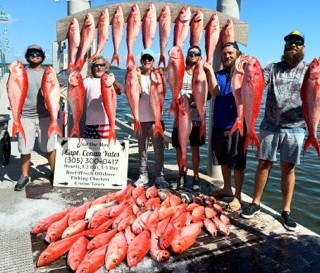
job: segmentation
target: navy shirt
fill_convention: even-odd
[[[220,91],[219,96],[215,97],[213,113],[213,124],[216,128],[223,129],[231,129],[237,117],[237,110],[234,98],[231,87],[231,77],[228,70],[224,69],[219,71],[215,72],[215,74]]]

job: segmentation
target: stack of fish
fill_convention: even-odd
[[[203,195],[193,196],[189,192],[175,193],[165,190],[158,190],[154,185],[145,189],[143,185],[135,187],[130,183],[122,190],[110,193],[76,207],[72,207],[56,213],[38,222],[32,229],[31,234],[38,234],[46,232],[45,239],[49,244],[39,257],[37,263],[39,267],[47,265],[55,261],[68,252],[67,263],[70,268],[77,272],[94,272],[104,265],[107,270],[113,269],[125,260],[128,267],[136,266],[148,253],[152,259],[161,262],[169,261],[171,254],[180,254],[188,250],[195,242],[202,229],[211,236],[217,236],[218,232],[223,235],[228,235],[230,220],[223,212],[222,208],[217,202],[215,198]]]

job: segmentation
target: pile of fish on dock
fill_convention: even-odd
[[[39,257],[37,263],[38,267],[46,266],[57,260],[67,253],[67,265],[76,272],[94,272],[104,265],[108,271],[126,261],[127,267],[135,267],[147,254],[157,262],[167,262],[172,254],[178,255],[188,250],[194,243],[202,230],[213,237],[219,233],[224,236],[229,235],[230,225],[230,219],[224,214],[223,210],[214,197],[201,194],[195,195],[188,191],[174,192],[164,189],[158,189],[154,186],[146,188],[142,185],[136,187],[129,183],[126,188],[102,196],[78,206],[73,206],[49,216],[35,224],[30,233],[41,235],[45,232],[45,241],[49,244]]]

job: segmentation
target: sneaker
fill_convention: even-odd
[[[184,189],[185,188],[186,180],[186,173],[182,174],[184,175],[179,175],[179,176],[176,180],[175,182],[171,183],[171,188],[174,190]]]
[[[163,176],[159,176],[161,177],[157,177],[155,180],[155,184],[157,187],[158,188],[167,188],[169,187],[169,183],[167,182]]]
[[[199,176],[197,175],[193,177],[193,188],[191,188],[195,191],[199,191],[200,190],[199,181]]]
[[[256,203],[252,203],[242,209],[242,211],[241,216],[246,219],[254,218],[253,217],[254,215],[260,211],[260,205],[254,204]]]
[[[135,186],[144,185],[148,184],[149,180],[148,177],[144,176],[145,175],[140,175],[138,179],[134,184]]]
[[[283,220],[283,224],[286,229],[290,231],[295,231],[295,230],[297,226],[296,222],[293,219],[290,214],[291,213],[287,211],[283,211],[281,214],[281,216]]]
[[[29,181],[29,176],[23,177],[25,176],[20,175],[22,176],[20,178],[15,186],[14,190],[17,191],[21,191],[26,185]]]

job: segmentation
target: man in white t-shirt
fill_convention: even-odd
[[[150,97],[150,93],[151,81],[150,76],[153,69],[155,55],[153,50],[149,49],[144,49],[141,54],[141,86],[142,94],[141,92],[139,103],[139,116],[141,124],[141,134],[137,135],[139,150],[139,167],[140,175],[138,179],[135,183],[135,185],[147,184],[149,182],[148,173],[148,159],[147,148],[149,139],[150,137],[154,148],[155,158],[155,167],[154,171],[155,179],[155,185],[160,188],[166,188],[170,186],[163,176],[164,152],[164,139],[162,135],[158,133],[154,136],[153,133],[153,127],[155,123],[155,116],[151,106]],[[163,128],[164,130],[164,123],[161,121]]]

